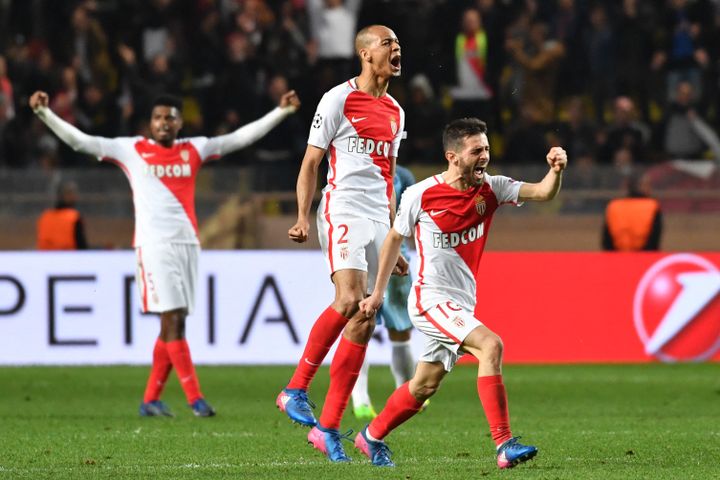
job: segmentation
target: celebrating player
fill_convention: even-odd
[[[522,183],[503,176],[490,176],[486,171],[490,158],[486,124],[474,117],[452,121],[444,130],[443,142],[448,169],[409,188],[403,196],[394,225],[382,247],[378,275],[372,295],[360,302],[361,312],[371,317],[382,303],[383,293],[404,239],[414,233],[419,259],[419,272],[408,299],[408,308],[414,325],[429,338],[413,378],[393,392],[379,415],[356,436],[355,445],[377,466],[394,466],[384,438],[394,429],[417,413],[425,401],[436,392],[441,381],[462,353],[469,352],[479,360],[477,390],[497,448],[498,468],[508,468],[532,458],[538,453],[535,447],[521,444],[511,435],[507,397],[501,374],[502,340],[474,316],[479,265],[494,211],[502,204],[518,204],[526,200],[545,201],[553,199],[560,189],[562,173],[567,163],[567,153],[560,147],[552,147],[546,157],[550,170],[540,183]]]
[[[414,373],[415,365],[410,343],[412,324],[408,315],[407,300],[412,282],[410,276],[392,276],[389,280],[385,301],[376,314],[376,324],[384,324],[392,347],[391,360],[391,371],[397,387],[408,381]],[[370,398],[368,388],[369,366],[366,358],[362,366],[356,383],[352,391],[353,413],[357,419],[369,421],[377,416]],[[415,179],[411,171],[397,164],[393,183],[396,195],[398,201],[406,189],[415,183]],[[406,242],[402,242],[401,253],[406,259],[408,257]]]
[[[327,181],[318,210],[317,220],[319,239],[329,267],[336,294],[333,302],[316,320],[299,363],[290,381],[277,397],[276,403],[292,420],[312,427],[307,439],[333,462],[350,461],[341,444],[340,421],[361,367],[375,321],[359,312],[359,303],[372,288],[376,275],[380,248],[394,218],[395,202],[393,186],[395,162],[404,128],[404,111],[387,92],[390,79],[401,74],[400,45],[395,33],[385,26],[374,25],[362,29],[356,36],[356,50],[362,65],[360,75],[328,91],[320,101],[310,129],[308,144],[297,181],[298,216],[296,224],[289,229],[289,239],[302,243],[308,239],[310,209],[316,186],[318,166],[326,152],[329,164]],[[306,391],[330,348],[344,330],[330,368],[330,385],[319,421],[315,420]],[[398,273],[406,274],[407,262],[399,257],[397,267]]]
[[[193,311],[199,244],[194,203],[195,179],[202,163],[247,146],[263,136],[299,107],[300,101],[293,90],[285,94],[276,108],[263,117],[228,134],[212,138],[198,137],[176,140],[182,124],[180,99],[167,95],[159,97],[153,104],[150,121],[151,139],[141,137],[109,138],[89,136],[61,119],[48,108],[49,98],[45,92],[37,91],[30,97],[30,106],[41,120],[62,140],[74,149],[120,166],[131,183],[135,208],[135,246],[137,262],[136,279],[141,295],[143,312],[160,313],[160,333],[154,347],[152,368],[139,410],[140,416],[172,416],[171,410],[159,399],[171,369],[175,368],[189,404],[195,416],[206,417],[216,414],[202,394],[185,337],[185,318]]]

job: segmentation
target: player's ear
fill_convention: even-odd
[[[369,50],[365,48],[364,48],[360,50],[360,58],[364,61],[370,63],[372,63],[372,57]]]
[[[455,152],[452,150],[449,150],[445,151],[445,157],[448,161],[448,162],[452,164],[456,158],[456,152]]]

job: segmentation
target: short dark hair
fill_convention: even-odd
[[[183,103],[182,99],[174,95],[168,94],[161,94],[154,99],[151,108],[151,110],[158,106],[166,106],[175,108],[182,113]]]
[[[443,144],[444,152],[458,148],[462,143],[466,137],[482,134],[487,134],[488,129],[485,122],[476,118],[460,118],[452,121],[445,126],[443,133]]]

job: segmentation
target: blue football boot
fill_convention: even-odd
[[[371,460],[372,464],[376,466],[389,467],[393,467],[395,466],[390,457],[392,453],[386,443],[382,441],[373,441],[367,438],[367,427],[358,433],[354,441],[355,447]]]
[[[276,398],[276,404],[279,409],[286,414],[292,421],[303,425],[312,427],[316,425],[317,421],[312,411],[316,404],[310,401],[305,390],[297,389],[283,389]]]
[[[535,446],[523,445],[518,442],[519,437],[513,437],[502,444],[497,451],[497,466],[501,469],[511,468],[519,464],[529,460],[536,456],[538,452],[538,450]]]
[[[210,417],[215,416],[216,413],[214,409],[208,404],[204,398],[200,398],[193,402],[190,406],[192,410],[194,415],[198,417]]]
[[[175,417],[174,416],[166,404],[159,400],[154,401],[146,402],[141,403],[139,410],[139,416],[149,417],[158,416]]]
[[[311,429],[308,435],[308,443],[312,444],[314,448],[320,450],[332,462],[338,463],[343,462],[350,462],[351,460],[346,454],[341,440],[350,440],[349,436],[352,432],[352,429],[342,436],[337,429],[325,429],[318,424]]]

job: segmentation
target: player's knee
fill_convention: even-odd
[[[423,401],[432,396],[437,392],[440,386],[440,382],[430,381],[424,381],[426,382],[419,383],[415,385],[414,391],[411,392],[416,399]]]
[[[364,297],[361,295],[353,292],[349,292],[338,296],[334,303],[335,310],[346,318],[352,318],[359,310],[359,303]]]
[[[183,310],[172,310],[174,311],[163,312],[161,315],[161,328],[160,337],[166,341],[171,341],[185,338],[184,337],[185,331],[185,321],[186,315]]]
[[[488,335],[481,341],[480,349],[484,357],[489,360],[499,361],[502,359],[503,349],[503,343],[500,337],[494,334]]]

